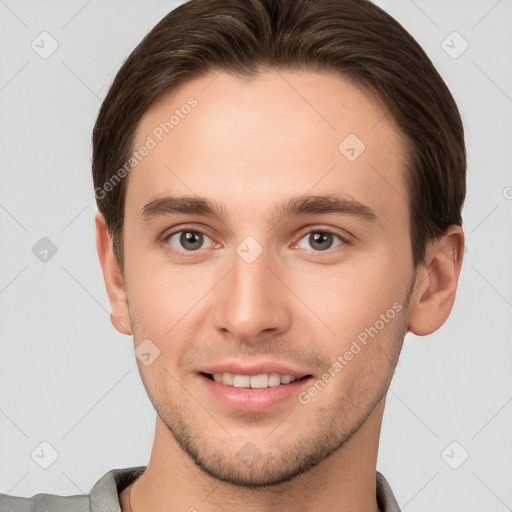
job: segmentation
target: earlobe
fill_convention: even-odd
[[[132,326],[127,303],[123,276],[116,257],[113,250],[111,237],[106,224],[104,216],[98,211],[95,218],[96,240],[97,250],[101,265],[106,289],[111,307],[110,319],[113,325],[121,334],[132,335]]]
[[[442,326],[452,310],[463,258],[464,236],[461,226],[451,226],[445,234],[428,245],[425,262],[418,270],[416,282],[411,300],[408,331],[420,336],[431,334]]]

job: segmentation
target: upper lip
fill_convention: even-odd
[[[298,379],[311,374],[300,370],[287,365],[283,363],[267,361],[253,362],[243,362],[232,361],[230,362],[224,362],[210,365],[203,368],[200,371],[207,374],[222,373],[228,373],[253,376],[263,374],[278,373],[284,375],[290,375]]]

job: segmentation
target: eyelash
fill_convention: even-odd
[[[341,247],[350,243],[347,236],[331,228],[316,228],[302,233],[298,239],[293,243],[293,247],[298,246],[298,244],[304,237],[313,233],[321,233],[333,235],[339,238],[341,243],[328,249],[321,251],[312,249],[308,250],[302,249],[309,254],[321,256],[323,254],[331,254],[336,248]],[[167,233],[163,236],[163,240],[167,247],[172,247],[170,250],[175,254],[186,257],[192,257],[203,251],[205,249],[200,249],[193,251],[183,250],[179,250],[175,248],[169,243],[169,239],[173,236],[185,232],[190,232],[202,234],[210,239],[215,244],[210,236],[202,230],[191,226],[182,226],[181,228]]]

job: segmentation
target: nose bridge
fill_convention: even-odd
[[[215,309],[215,320],[216,328],[222,331],[231,333],[237,339],[244,342],[254,342],[264,331],[267,335],[271,330],[279,332],[287,329],[290,319],[289,309],[277,279],[269,267],[272,266],[271,256],[252,240],[245,240],[237,248],[232,260],[232,268],[226,277],[224,284],[216,298]]]

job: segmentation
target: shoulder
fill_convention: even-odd
[[[80,512],[89,512],[89,499],[87,495],[61,496],[41,493],[29,498],[0,494],[0,512],[65,512],[69,511]]]
[[[114,469],[106,473],[92,488],[90,494],[66,496],[42,493],[37,494],[31,497],[23,497],[0,494],[0,512],[88,512],[92,511],[111,512],[117,512],[121,510],[119,504],[119,493],[145,471],[145,465],[131,468]]]
[[[376,481],[377,485],[377,500],[379,508],[381,512],[401,512],[392,490],[389,484],[386,479],[381,473],[377,471],[377,477]]]

